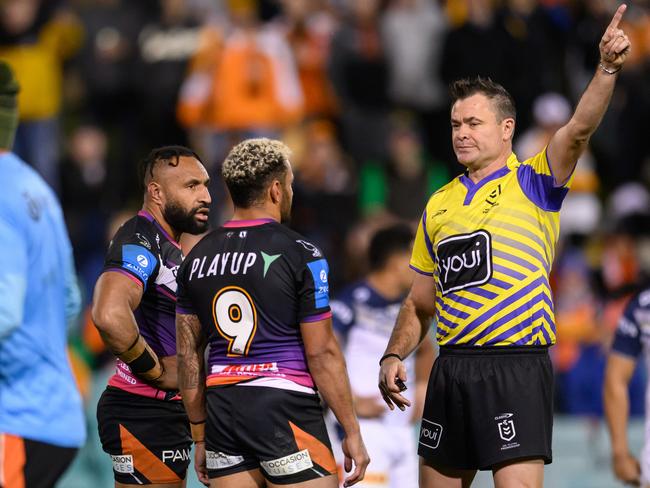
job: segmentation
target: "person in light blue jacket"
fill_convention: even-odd
[[[19,87],[8,65],[0,60],[0,226],[0,488],[43,488],[52,487],[72,461],[78,449],[85,442],[86,432],[81,398],[74,379],[66,351],[67,325],[77,318],[80,307],[80,296],[76,281],[72,251],[61,208],[53,191],[33,169],[11,152],[11,148],[17,124],[17,95]]]

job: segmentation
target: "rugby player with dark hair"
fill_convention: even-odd
[[[389,410],[376,387],[377,361],[385,349],[402,302],[412,283],[412,275],[408,267],[414,238],[414,231],[409,225],[398,223],[380,229],[372,236],[368,250],[369,273],[360,280],[344,288],[331,303],[334,328],[340,338],[347,364],[354,373],[350,378],[355,408],[359,421],[362,434],[372,461],[367,470],[366,479],[358,485],[367,488],[373,487],[396,488],[417,486],[418,472],[418,461],[417,448],[413,440],[414,423],[420,419],[429,372],[434,358],[433,342],[429,339],[422,341],[415,354],[404,361],[409,378],[416,379],[402,395],[416,404],[410,416]]]
[[[412,288],[403,304],[384,356],[380,360],[379,387],[389,407],[403,409],[411,403],[401,394],[398,379],[406,383],[407,377],[403,361],[426,335],[435,316],[440,352],[430,375],[418,445],[421,487],[462,488],[470,486],[478,469],[492,471],[496,488],[543,487],[544,464],[552,462],[553,372],[547,349],[557,342],[549,277],[559,233],[559,212],[569,188],[575,165],[607,110],[620,71],[630,50],[630,40],[618,26],[627,6],[619,6],[600,42],[600,61],[569,122],[555,133],[545,149],[521,163],[511,149],[516,117],[513,100],[503,86],[484,78],[460,80],[452,84],[451,128],[454,153],[466,171],[433,194],[426,205],[416,236],[410,267],[415,271]]]
[[[282,224],[288,220],[291,212],[293,175],[287,147],[282,142],[266,139],[249,139],[233,147],[223,165],[222,172],[236,209],[232,220],[207,235],[189,253],[178,273],[177,342],[180,391],[192,426],[192,435],[196,444],[195,467],[200,480],[214,488],[252,488],[281,485],[334,488],[338,486],[336,466],[323,418],[318,391],[331,409],[346,433],[342,443],[346,471],[354,470],[344,483],[348,487],[362,479],[369,460],[354,412],[345,362],[332,329],[329,301],[328,264],[319,248]],[[204,366],[204,349],[209,343],[208,370]]]
[[[137,215],[122,225],[110,243],[103,271],[95,287],[92,312],[94,322],[107,346],[117,357],[116,370],[98,404],[97,413],[100,437],[104,449],[112,458],[116,487],[143,484],[156,487],[179,488],[183,486],[190,459],[191,440],[188,419],[178,394],[175,329],[176,273],[183,258],[179,241],[182,233],[199,234],[207,230],[210,196],[208,190],[209,176],[198,156],[187,147],[167,146],[152,151],[140,164],[140,173],[144,187],[144,205]]]

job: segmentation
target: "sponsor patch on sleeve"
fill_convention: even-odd
[[[328,277],[329,269],[327,261],[324,259],[320,259],[309,263],[306,263],[312,275],[314,283],[315,307],[318,308],[323,308],[329,306],[329,288]]]
[[[153,272],[157,264],[157,261],[153,254],[143,246],[132,244],[127,244],[122,246],[122,267],[136,276],[140,278],[145,285]]]

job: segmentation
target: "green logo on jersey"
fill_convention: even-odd
[[[269,255],[263,252],[261,252],[262,256],[264,262],[263,277],[265,277],[270,266],[273,262],[281,256],[281,254],[273,255]]]

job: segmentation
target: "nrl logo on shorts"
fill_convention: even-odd
[[[513,414],[511,413],[506,413],[495,417],[495,421],[496,419],[500,438],[507,442],[511,441],[516,435],[516,433],[513,418],[512,420]]]

